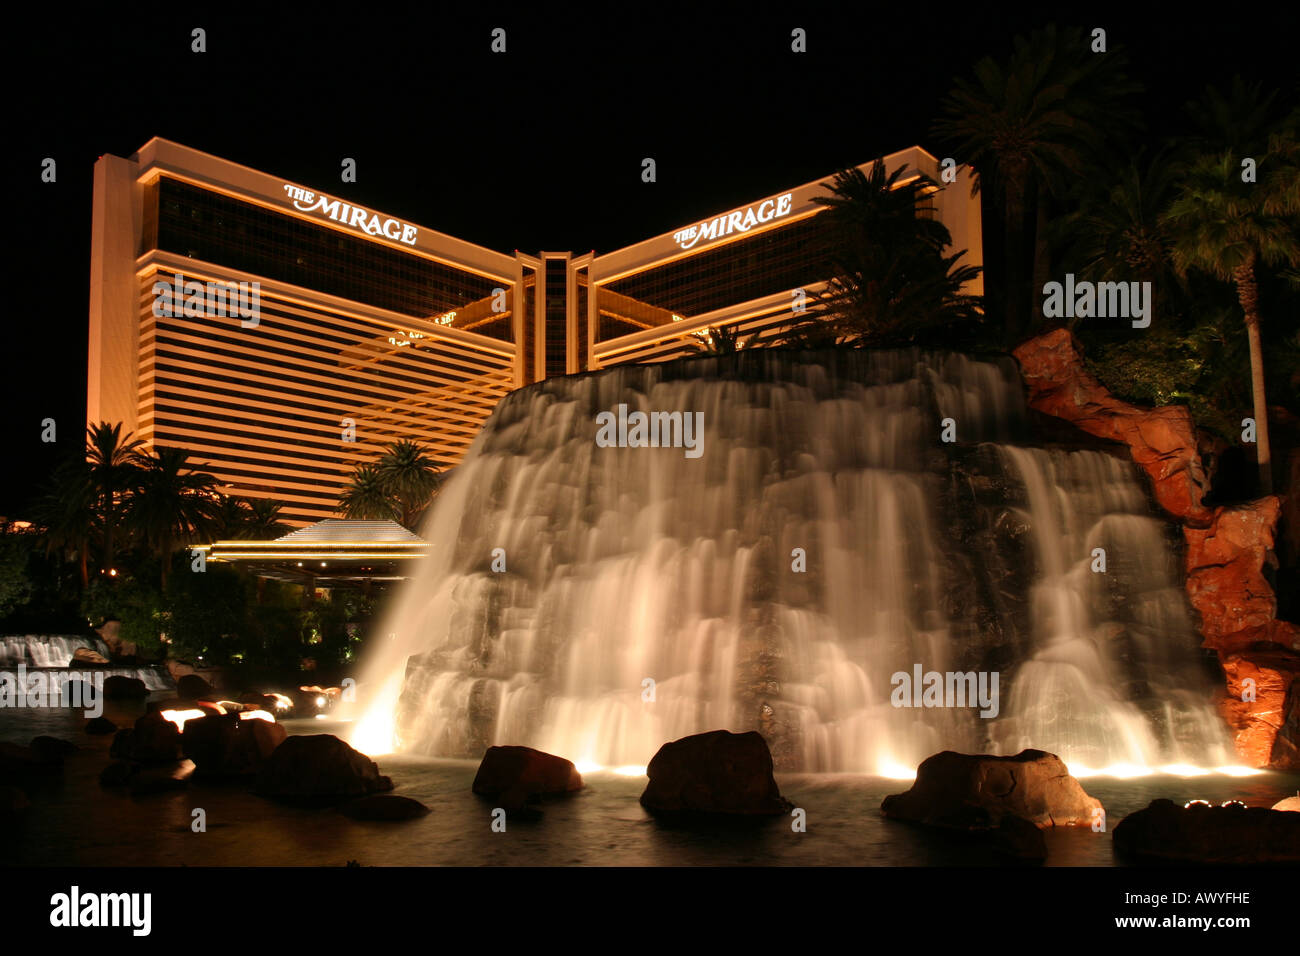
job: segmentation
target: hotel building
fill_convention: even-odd
[[[95,163],[87,411],[89,421],[121,422],[149,445],[181,446],[231,494],[281,500],[286,521],[299,526],[337,515],[337,501],[355,466],[374,459],[390,440],[412,438],[445,467],[457,463],[498,400],[511,390],[546,378],[628,363],[662,361],[685,354],[708,327],[734,326],[745,335],[769,336],[792,320],[795,289],[814,297],[830,271],[820,250],[827,225],[815,200],[831,177],[780,191],[614,252],[576,256],[569,252],[506,255],[295,183],[155,137],[130,158],[105,155]],[[933,209],[971,265],[982,263],[978,201],[970,196],[970,170],[958,166],[955,181],[933,195]],[[902,166],[941,182],[937,158],[915,147],[885,157],[887,172]]]

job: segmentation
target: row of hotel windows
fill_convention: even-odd
[[[144,235],[145,246],[239,270],[426,320],[489,299],[500,282],[285,215],[167,177],[160,177],[146,207],[157,216]],[[597,287],[599,317],[595,339],[602,341],[669,323],[674,315],[689,317],[826,279],[830,264],[829,217],[817,215],[754,236],[691,255]],[[549,258],[544,265],[547,375],[564,374],[566,330],[564,318],[565,276],[563,260]],[[474,333],[513,342],[513,324],[508,314],[499,320],[475,322]],[[581,347],[585,348],[586,282],[579,284]],[[531,318],[532,289],[526,290],[525,314]]]

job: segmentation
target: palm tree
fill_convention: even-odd
[[[1012,343],[1026,332],[1036,291],[1028,287],[1026,269],[1032,247],[1035,260],[1034,277],[1048,272],[1045,243],[1026,244],[1028,210],[1034,209],[1037,224],[1045,223],[1047,195],[1059,195],[1085,171],[1087,157],[1101,153],[1115,137],[1133,126],[1133,112],[1119,107],[1120,99],[1138,89],[1122,75],[1123,59],[1118,53],[1092,54],[1082,31],[1073,28],[1059,32],[1053,25],[1014,40],[1015,50],[1005,67],[989,56],[976,63],[974,81],[958,77],[954,90],[941,105],[942,116],[934,125],[935,132],[949,142],[962,161],[980,170],[972,185],[972,195],[989,186],[1002,208],[1007,329]]]
[[[938,187],[925,176],[908,177],[906,165],[887,175],[879,158],[865,175],[860,169],[843,170],[827,185],[828,195],[817,198],[830,218],[828,257],[833,275],[820,295],[813,319],[822,323],[827,332],[865,346],[913,340],[930,328],[975,323],[980,319],[979,298],[962,293],[962,286],[981,274],[978,267],[958,265],[964,250],[945,257],[942,251],[952,242],[949,231],[938,219],[930,217],[931,199]]]
[[[271,499],[256,498],[248,500],[248,514],[246,529],[248,537],[257,540],[266,540],[276,538],[288,533],[290,527],[280,521],[280,513],[284,507],[282,503]]]
[[[440,467],[427,456],[421,446],[411,440],[399,440],[390,444],[377,464],[378,473],[386,492],[395,502],[398,519],[403,526],[412,528],[417,519],[441,485]]]
[[[172,555],[176,549],[207,535],[214,527],[220,505],[215,477],[207,473],[195,471],[188,467],[189,452],[182,448],[160,447],[139,457],[141,468],[129,507],[129,524],[161,560],[161,583],[165,590]]]
[[[102,558],[105,570],[110,571],[114,568],[116,530],[124,508],[124,498],[137,479],[139,472],[138,450],[144,442],[133,437],[133,433],[122,434],[122,422],[112,426],[106,421],[87,427],[86,458],[90,465],[90,477],[95,498],[95,508],[102,533]]]
[[[63,462],[55,471],[50,490],[37,501],[35,511],[36,522],[44,529],[46,554],[76,552],[82,588],[89,585],[88,560],[90,545],[96,527],[95,514],[96,492],[93,483],[89,464],[83,455],[79,454]]]
[[[1154,323],[1175,277],[1169,251],[1170,239],[1162,217],[1174,195],[1175,173],[1178,167],[1169,150],[1162,150],[1143,166],[1135,159],[1105,179],[1111,184],[1108,190],[1091,190],[1081,202],[1079,210],[1058,220],[1053,232],[1067,238],[1081,274],[1091,281],[1150,281],[1154,300],[1150,317]]]
[[[1288,129],[1271,140],[1272,149],[1258,161],[1264,177],[1257,183],[1243,182],[1240,158],[1231,151],[1204,155],[1191,165],[1178,196],[1166,214],[1165,223],[1173,235],[1172,258],[1180,276],[1194,269],[1234,283],[1246,326],[1249,347],[1257,454],[1261,491],[1271,495],[1272,481],[1263,354],[1261,341],[1257,268],[1261,265],[1291,267],[1300,266],[1300,240],[1296,220],[1300,210],[1293,182],[1300,173],[1295,161],[1294,132]]]
[[[356,468],[348,486],[340,497],[340,510],[348,519],[395,519],[399,515],[395,502],[389,494],[376,464],[362,464]]]
[[[743,339],[738,329],[734,326],[718,326],[690,334],[697,340],[687,346],[688,350],[696,353],[716,355],[729,354],[755,347],[758,339],[757,333]]]

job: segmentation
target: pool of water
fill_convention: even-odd
[[[881,818],[878,807],[886,795],[907,790],[910,782],[858,775],[777,775],[783,795],[806,812],[807,832],[794,833],[789,819],[777,819],[756,829],[674,828],[655,822],[637,803],[645,778],[588,773],[584,791],[543,804],[539,821],[508,820],[504,834],[491,830],[492,805],[469,792],[477,763],[386,755],[378,760],[382,772],[393,777],[397,793],[418,799],[433,811],[421,819],[399,823],[357,822],[334,810],[286,807],[252,794],[247,787],[193,783],[187,790],[139,797],[98,785],[112,739],[83,734],[84,718],[72,710],[0,710],[0,739],[24,744],[40,733],[75,741],[82,749],[66,759],[64,773],[27,788],[32,806],[0,843],[0,862],[29,866],[337,866],[351,861],[378,866],[483,865],[646,866],[767,865],[800,866],[886,866],[987,865],[1002,862],[983,846]],[[1111,826],[1159,796],[1177,801],[1238,799],[1252,806],[1269,806],[1300,789],[1300,775],[1266,773],[1241,779],[1216,774],[1192,778],[1158,775],[1129,779],[1090,777],[1081,782],[1088,793],[1103,801]],[[1063,829],[1046,831],[1049,866],[1116,866],[1109,833]],[[346,733],[346,725],[320,720],[285,720],[290,733]],[[127,727],[142,708],[110,705],[105,715]],[[205,810],[207,832],[191,830],[194,808]]]

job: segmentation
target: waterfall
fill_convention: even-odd
[[[645,765],[661,743],[717,728],[762,731],[781,769],[888,773],[943,749],[1011,753],[1030,745],[1090,766],[1220,761],[1230,752],[1199,657],[1169,525],[1153,510],[1136,467],[1104,450],[1033,447],[1015,363],[909,350],[808,353],[756,350],[551,379],[502,400],[425,521],[431,552],[400,592],[361,681],[370,701],[352,739],[361,749],[475,757],[491,744],[525,744],[599,766]],[[634,412],[703,412],[702,455],[693,459],[680,447],[598,447],[597,416],[622,404]],[[997,674],[1000,695],[995,717],[974,706],[898,706],[896,674]],[[1106,570],[1093,571],[1096,548],[1105,550]]]
[[[28,670],[37,669],[82,671],[73,663],[73,655],[79,648],[87,648],[107,658],[110,652],[104,641],[97,637],[77,635],[0,635],[0,672],[16,676],[19,664]],[[162,668],[151,666],[92,666],[84,668],[86,672],[103,676],[122,676],[141,679],[150,691],[170,690],[173,686]]]

